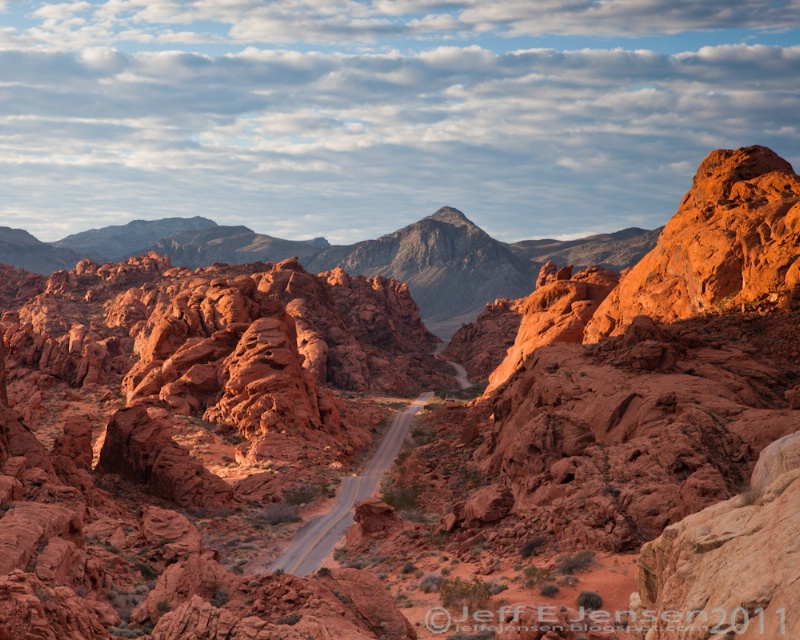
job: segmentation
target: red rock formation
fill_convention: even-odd
[[[314,372],[319,382],[329,382],[338,387],[360,391],[370,390],[410,395],[426,389],[455,386],[446,365],[432,357],[438,339],[427,331],[406,285],[378,276],[371,278],[349,276],[340,268],[314,276],[306,272],[294,258],[277,264],[273,269],[259,276],[259,289],[281,300],[296,321],[299,351],[306,357],[306,368]]]
[[[491,373],[504,359],[509,348],[513,346],[519,329],[525,299],[515,300],[499,299],[487,306],[474,322],[465,324],[456,332],[442,354],[445,358],[462,364],[467,371],[471,380],[486,381]]]
[[[218,564],[212,552],[204,552],[172,565],[164,572],[142,606],[132,614],[138,622],[150,621],[156,624],[151,635],[158,640],[181,640],[188,637],[200,637],[212,640],[243,640],[261,635],[296,640],[340,638],[371,639],[386,637],[408,640],[417,638],[413,628],[400,613],[392,599],[383,589],[378,579],[370,573],[352,570],[336,570],[323,579],[302,579],[291,576],[235,576]]]
[[[594,343],[604,336],[619,334],[635,316],[645,314],[660,322],[670,322],[698,315],[766,304],[794,307],[800,304],[800,262],[796,248],[800,239],[800,180],[789,164],[767,148],[755,146],[740,149],[714,151],[700,165],[690,190],[683,199],[677,212],[663,230],[655,248],[627,273],[616,290],[603,303],[586,330],[586,342]]]
[[[355,504],[354,523],[347,532],[347,546],[351,549],[362,548],[377,538],[382,539],[403,528],[402,519],[395,513],[395,509],[378,498],[372,497]]]
[[[143,485],[154,495],[168,499],[182,506],[196,506],[214,509],[228,505],[232,498],[232,490],[227,483],[206,470],[202,464],[192,459],[187,452],[173,441],[169,434],[168,425],[158,420],[149,417],[144,406],[118,410],[106,427],[97,470],[104,473],[115,473],[132,482]]]
[[[52,588],[33,576],[18,570],[6,575],[0,575],[0,636],[3,640],[28,639],[80,638],[87,640],[108,640],[109,633],[98,617],[98,613],[92,602],[80,597],[70,588],[61,586]],[[118,623],[120,619],[116,615],[108,624]]]
[[[618,275],[601,267],[591,267],[572,276],[571,269],[556,270],[555,264],[549,263],[542,267],[539,280],[543,284],[522,303],[522,319],[514,344],[509,350],[504,360],[490,375],[488,392],[502,384],[514,371],[521,367],[528,355],[540,347],[558,342],[582,342],[585,327],[600,304],[617,284]]]

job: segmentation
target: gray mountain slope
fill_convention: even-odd
[[[191,218],[166,218],[155,220],[135,220],[123,225],[115,225],[89,230],[68,236],[53,243],[54,247],[70,249],[83,256],[101,258],[106,260],[115,261],[146,252],[147,248],[163,238],[173,236],[183,232],[194,231],[216,227],[217,223],[212,220],[198,216]]]
[[[80,259],[79,255],[67,248],[58,248],[42,242],[25,230],[6,227],[0,227],[0,262],[33,272],[48,275],[55,271],[73,268]]]
[[[331,247],[321,252],[305,266],[312,271],[324,271],[339,266],[351,274],[391,277],[406,283],[418,304],[427,327],[441,337],[449,337],[465,319],[479,313],[487,303],[498,297],[521,297],[534,289],[529,266],[516,257],[509,246],[492,238],[469,220],[459,211],[450,207],[444,207],[432,215],[390,234],[346,247]]]
[[[620,270],[634,265],[653,248],[663,227],[652,230],[636,228],[628,228],[613,233],[596,235],[570,241],[561,241],[548,239],[519,241],[510,245],[516,256],[530,263],[540,265],[550,260],[561,266],[569,264],[574,265],[576,270],[591,265],[599,265],[616,270]]]
[[[277,262],[296,255],[304,265],[329,244],[323,237],[307,241],[292,241],[259,234],[244,226],[215,226],[205,229],[181,233],[171,237],[163,238],[148,247],[162,255],[169,256],[173,265],[194,268],[205,266],[218,262],[233,264],[238,264],[259,261],[270,261]]]

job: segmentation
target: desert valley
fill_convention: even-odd
[[[44,244],[20,229],[0,229],[0,299],[0,640],[89,640],[127,637],[160,640],[405,640],[436,637],[483,640],[707,640],[800,638],[800,562],[800,179],[789,163],[762,145],[709,153],[664,229],[634,229],[573,241],[498,242],[450,206],[392,234],[351,245],[283,240],[198,217],[107,227]],[[287,560],[294,539],[303,548]]]

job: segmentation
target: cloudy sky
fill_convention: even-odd
[[[714,148],[764,144],[800,167],[800,0],[440,0],[185,0],[44,3],[0,1],[0,225],[26,228],[45,241],[77,231],[142,218],[205,215],[222,224],[245,224],[262,233],[295,239],[324,235],[334,242],[351,242],[391,231],[446,205],[455,206],[498,238],[570,237],[631,226],[654,227],[664,223],[675,210],[699,162]]]

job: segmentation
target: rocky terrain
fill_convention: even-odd
[[[452,207],[444,207],[432,215],[378,239],[341,246],[331,246],[325,238],[298,241],[282,239],[255,232],[245,226],[222,226],[204,217],[143,220],[81,232],[49,244],[40,242],[24,230],[8,229],[0,235],[0,261],[46,275],[56,270],[69,269],[82,257],[98,262],[117,261],[155,251],[175,265],[194,269],[218,263],[237,265],[260,261],[278,262],[296,256],[309,271],[318,272],[341,267],[351,275],[379,275],[406,283],[419,304],[427,327],[442,338],[449,338],[463,322],[473,321],[490,299],[526,296],[533,288],[537,269],[550,260],[575,266],[577,271],[594,264],[618,271],[631,266],[653,246],[660,230],[650,231],[633,228],[571,241],[533,240],[508,244],[495,240]]]
[[[471,380],[486,382],[491,374],[504,359],[509,348],[514,345],[520,327],[525,298],[513,300],[501,298],[487,305],[474,322],[463,324],[455,333],[443,351],[443,356],[460,363],[465,367]]]
[[[765,608],[765,622],[773,632],[792,597],[793,574],[784,570],[793,544],[782,540],[780,552],[765,548],[772,530],[791,509],[800,402],[800,317],[793,274],[800,257],[796,225],[800,188],[792,167],[765,148],[713,152],[701,165],[692,187],[651,253],[621,278],[596,266],[579,273],[550,263],[541,269],[536,291],[527,298],[490,305],[475,324],[461,328],[445,352],[477,372],[505,349],[484,396],[464,408],[444,403],[424,416],[383,497],[402,517],[382,515],[380,505],[369,506],[375,521],[347,539],[348,561],[374,557],[381,572],[401,571],[402,562],[424,556],[426,551],[456,555],[464,576],[515,584],[554,585],[564,591],[574,583],[568,560],[600,554],[614,562],[642,548],[635,609],[665,611],[722,607],[736,616],[755,618],[759,607]],[[643,638],[723,637],[710,634],[684,635],[662,626],[633,636]],[[755,564],[752,585],[741,588],[742,571]],[[380,530],[381,517],[386,533],[365,543],[366,529]],[[623,637],[620,627],[593,637]],[[527,592],[534,604],[552,602]]]
[[[225,638],[414,638],[416,633],[375,579],[347,569],[309,580],[269,575],[243,575],[242,565],[255,554],[274,552],[290,532],[300,504],[322,498],[371,444],[376,430],[391,412],[387,405],[363,400],[355,393],[410,394],[422,386],[455,385],[446,364],[432,356],[438,340],[426,330],[405,285],[381,278],[350,277],[339,270],[317,276],[308,273],[294,260],[197,270],[174,268],[167,259],[154,254],[101,265],[87,260],[47,278],[4,267],[0,356],[0,638]]]
[[[597,628],[471,630],[469,638],[569,640],[792,637],[798,632],[794,528],[800,464],[800,313],[798,292],[800,181],[789,164],[761,146],[712,153],[701,165],[690,190],[651,252],[622,276],[602,266],[539,265],[535,292],[485,305],[476,323],[461,327],[444,353],[490,384],[482,396],[469,402],[452,398],[455,382],[406,284],[382,276],[350,276],[343,267],[312,274],[297,259],[189,269],[155,253],[103,265],[87,260],[46,277],[2,266],[0,376],[0,639],[143,637],[157,639],[429,638],[425,614],[432,606],[489,610],[520,604],[514,622],[534,627],[542,605],[565,623],[587,608],[630,612]],[[299,521],[327,509],[340,479],[362,464],[400,397],[428,388],[441,392],[413,424],[405,447],[378,494],[357,505],[354,525],[323,569],[309,579],[264,572],[298,527]],[[428,221],[430,235],[441,237],[440,225],[464,227],[459,233],[481,237],[459,213],[448,209]],[[663,621],[636,625],[647,612],[694,611],[689,632]]]

